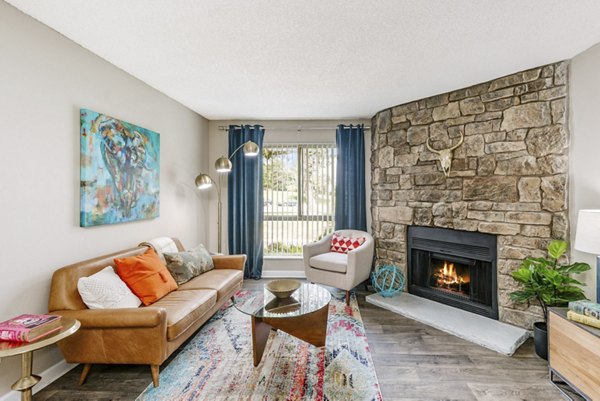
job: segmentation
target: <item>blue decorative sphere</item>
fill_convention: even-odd
[[[381,294],[384,297],[391,297],[402,292],[405,282],[405,278],[403,273],[398,266],[391,265],[385,265],[380,267],[373,272],[372,277],[373,286],[377,292]]]

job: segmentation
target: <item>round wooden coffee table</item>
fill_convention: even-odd
[[[325,346],[326,338],[328,313],[331,294],[324,288],[314,284],[303,283],[289,298],[279,299],[265,288],[255,296],[242,300],[236,299],[235,305],[238,310],[252,317],[253,361],[255,367],[260,363],[268,338],[271,329],[278,329],[309,343],[317,347]]]
[[[21,378],[10,387],[16,391],[21,391],[21,401],[32,401],[32,388],[40,381],[41,377],[37,375],[32,375],[32,369],[33,351],[34,351],[55,343],[75,333],[80,328],[80,323],[77,319],[62,317],[61,320],[62,327],[60,330],[48,335],[33,342],[26,343],[8,342],[0,342],[0,358],[17,355],[21,355],[22,363]]]

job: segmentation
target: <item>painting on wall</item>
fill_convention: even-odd
[[[85,227],[155,218],[159,216],[160,135],[152,131],[109,116],[85,109],[80,109],[80,226]]]

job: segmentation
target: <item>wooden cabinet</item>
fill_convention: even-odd
[[[551,308],[549,315],[549,326],[548,330],[549,342],[549,364],[551,377],[557,375],[588,400],[600,400],[600,330],[570,321],[566,318],[567,308]]]

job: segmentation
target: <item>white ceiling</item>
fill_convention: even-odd
[[[467,86],[532,67],[570,58],[600,41],[600,0],[372,0],[368,1],[346,0],[117,0],[7,0],[13,5],[134,76],[210,119],[327,119],[371,117],[375,112],[394,105]]]

